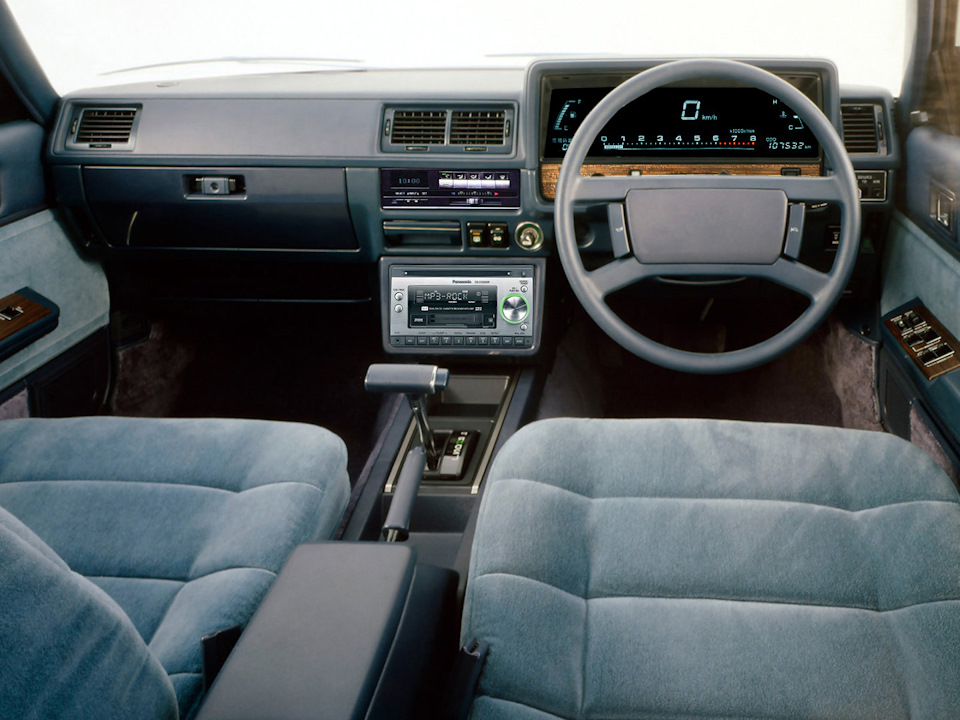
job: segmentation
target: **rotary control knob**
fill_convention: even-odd
[[[523,321],[529,313],[529,306],[527,300],[521,295],[517,293],[513,293],[506,296],[500,304],[500,314],[506,322],[513,324],[517,324]]]

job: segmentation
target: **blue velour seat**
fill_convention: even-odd
[[[332,537],[349,497],[345,446],[335,434],[312,425],[244,420],[166,420],[119,418],[77,418],[58,420],[37,419],[0,421],[0,509],[0,552],[0,717],[107,717],[186,718],[195,712],[202,694],[201,638],[216,631],[247,623],[292,549],[300,543]]]
[[[513,436],[495,460],[478,518],[461,637],[487,640],[490,648],[471,709],[473,719],[633,718],[946,718],[960,714],[960,498],[947,476],[919,449],[891,435],[820,427],[689,420],[556,420],[534,423]]]

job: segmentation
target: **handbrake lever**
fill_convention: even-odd
[[[405,541],[409,536],[409,528],[413,505],[416,499],[426,465],[426,455],[423,447],[418,446],[411,449],[406,456],[398,479],[394,489],[391,505],[382,529],[382,537],[387,542]]]

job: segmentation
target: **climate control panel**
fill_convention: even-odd
[[[544,262],[539,259],[524,264],[508,261],[479,263],[422,258],[412,262],[408,259],[385,259],[380,262],[383,285],[383,341],[385,350],[392,353],[426,354],[532,354],[538,350],[542,309]]]

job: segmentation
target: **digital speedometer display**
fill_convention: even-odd
[[[813,134],[789,107],[763,90],[743,87],[725,88],[662,87],[653,90],[626,106],[610,121],[596,138],[587,156],[596,158],[627,157],[718,157],[747,160],[754,158],[818,158],[820,147]],[[587,115],[612,88],[554,88],[551,94],[543,157],[562,159],[575,133]]]

